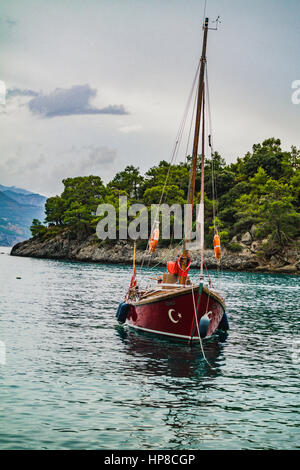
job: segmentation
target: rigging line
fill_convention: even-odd
[[[193,124],[195,113],[196,106],[197,100],[197,93],[195,93],[193,108],[191,116],[191,120],[189,130],[188,136],[186,149],[185,154],[185,161],[187,161],[188,149],[190,142],[191,135]],[[196,73],[196,77],[198,76],[201,63],[201,59],[200,59]],[[195,89],[195,84],[194,87]]]
[[[151,236],[156,222],[159,209],[160,205],[161,205],[166,186],[169,176],[172,164],[176,153],[176,149],[178,145],[178,143],[179,135],[178,137],[179,132],[178,131],[174,148],[172,154],[168,170],[163,189],[161,195],[160,200],[156,214],[154,221],[151,227],[151,232],[150,236]],[[140,273],[142,271],[145,259],[146,253],[149,247],[149,238],[147,244],[147,245],[142,258],[142,261],[140,269]],[[151,252],[148,264],[149,267],[150,260],[152,256]]]
[[[161,195],[160,199],[154,220],[154,221],[151,228],[151,232],[150,236],[152,235],[159,211],[159,209],[162,203],[162,201],[169,176],[171,168],[172,165],[176,154],[176,150],[178,146],[180,134],[179,136],[178,133],[173,152],[171,160],[169,166],[163,189]],[[143,255],[142,262],[140,270],[140,274],[142,271],[145,259],[146,253],[149,247],[149,238],[147,244],[147,245]],[[152,255],[150,252],[150,256],[148,262],[148,268],[149,266]]]
[[[189,111],[191,104],[196,85],[197,77],[198,75],[201,62],[199,60],[199,63],[196,71],[191,90],[189,95],[187,104],[185,109],[184,118],[182,124],[179,142],[176,152],[174,163],[175,163],[178,154],[181,143],[184,130],[188,116]]]
[[[207,108],[209,124],[210,145],[211,161],[211,167],[212,189],[212,195],[213,205],[212,203],[213,211],[213,221],[214,231],[216,234],[216,218],[218,210],[216,206],[217,196],[216,177],[215,170],[214,156],[213,143],[213,139],[212,120],[211,116],[210,97],[209,92],[208,75],[208,71],[206,66],[206,86],[207,104]]]
[[[214,158],[213,135],[211,111],[209,95],[208,76],[208,67],[206,67],[207,100],[208,104],[209,123],[210,133],[211,160],[212,170],[212,187],[213,209],[213,221],[214,233],[218,233],[219,228],[217,224],[218,210],[218,199],[217,188],[216,175]],[[220,284],[220,275],[223,271],[223,267],[220,259],[217,266],[217,277],[218,287]]]
[[[162,203],[163,198],[170,173],[172,164],[175,163],[179,149],[182,137],[186,122],[190,106],[194,91],[197,80],[198,73],[201,61],[199,61],[198,65],[192,85],[191,91],[190,91],[185,110],[177,134],[175,143],[172,154],[171,153],[171,158],[168,170],[163,189],[161,195],[154,222],[151,228],[151,235],[155,224],[157,220],[157,216],[159,212],[159,209]],[[140,273],[141,273],[144,263],[145,256],[147,251],[149,247],[149,238],[148,243],[143,255],[141,264]],[[151,260],[152,253],[150,257]],[[149,267],[150,260],[148,264]]]
[[[166,261],[162,260],[160,261],[156,264],[150,267],[149,266],[149,262],[148,265],[149,269],[151,270],[156,268],[157,267],[161,264],[165,262]],[[185,238],[184,238],[182,239],[181,239],[173,249],[176,250],[179,246],[183,245]],[[195,228],[196,222],[194,222],[193,225],[192,230],[196,229]]]
[[[187,159],[188,155],[188,150],[190,143],[192,129],[196,111],[197,99],[197,93],[195,93],[193,108],[192,112],[191,119],[188,136],[185,154],[185,161],[186,165],[188,163]],[[188,186],[188,193],[189,195],[190,189],[191,182],[189,177]],[[199,70],[201,62],[201,59],[199,63],[198,70]],[[190,154],[192,153],[191,151]]]
[[[175,163],[178,152],[180,147],[181,141],[187,118],[190,107],[191,101],[193,96],[199,70],[201,62],[202,61],[199,61],[194,78],[192,84],[183,116],[177,135],[176,144],[174,149],[173,154],[169,167],[168,171],[163,190],[161,196],[159,205],[161,205],[170,172],[172,163],[174,162]]]
[[[160,265],[160,264],[165,263],[165,260],[162,260],[160,261],[156,264],[155,265],[150,267],[151,270],[154,269]],[[179,246],[183,244],[184,240],[183,238],[174,248],[175,251]]]

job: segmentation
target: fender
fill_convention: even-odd
[[[121,302],[118,307],[116,314],[116,316],[119,322],[121,323],[125,323],[128,313],[129,313],[130,305],[124,302]]]
[[[199,328],[200,336],[202,339],[206,337],[207,336],[210,320],[210,314],[213,312],[209,312],[207,313],[201,317],[199,324]]]

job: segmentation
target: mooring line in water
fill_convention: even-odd
[[[197,316],[197,312],[194,295],[194,289],[192,285],[192,294],[194,310],[195,320],[198,333],[199,341],[200,344],[203,357],[206,362],[212,370],[215,370],[215,368],[211,365],[207,359],[204,351],[203,344],[199,328]]]

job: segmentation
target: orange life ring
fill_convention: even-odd
[[[220,238],[218,234],[217,233],[214,237],[214,253],[217,260],[220,260],[221,256],[221,247]]]

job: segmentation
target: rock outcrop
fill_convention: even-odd
[[[46,238],[38,236],[17,244],[12,248],[11,255],[28,257],[72,260],[77,261],[122,264],[132,264],[133,247],[132,242],[119,240],[114,244],[102,244],[92,235],[84,239],[78,239],[65,231]],[[255,241],[250,233],[242,235],[240,243],[241,247],[239,252],[233,253],[223,248],[222,265],[223,270],[268,272],[291,273],[300,274],[300,262],[299,251],[290,249],[278,254],[274,255],[268,260],[260,254],[263,241]],[[181,251],[180,247],[175,248],[160,248],[151,256],[144,250],[137,249],[136,256],[136,263],[140,265],[143,261],[146,265],[165,265],[167,261],[176,259]],[[205,261],[208,269],[216,269],[218,265],[212,250],[205,250]],[[196,250],[193,254],[192,267],[200,267],[200,252]]]

